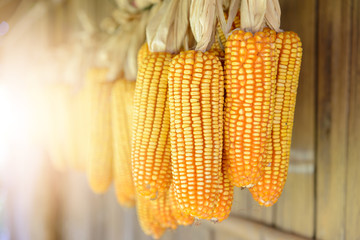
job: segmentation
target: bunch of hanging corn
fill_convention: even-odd
[[[228,172],[232,183],[236,186],[249,188],[254,198],[260,205],[271,206],[277,201],[283,189],[286,180],[287,174],[296,96],[302,53],[300,38],[294,32],[278,32],[265,28],[261,30],[256,30],[255,33],[239,30],[232,32],[226,43],[225,60],[226,81],[225,86],[226,90],[225,107],[225,128],[224,159],[229,165]],[[268,4],[269,25],[273,27],[280,23],[279,18],[276,22],[271,18],[273,9],[280,9],[273,6],[274,2]],[[248,19],[244,18],[244,29],[257,28],[249,24]],[[250,5],[247,1],[243,1],[242,9],[250,12]],[[261,29],[261,23],[256,27]],[[274,28],[279,31],[279,26]]]
[[[248,188],[256,201],[261,205],[270,206],[277,201],[284,187],[288,167],[297,88],[302,54],[301,42],[296,33],[280,31],[275,21],[265,18],[266,7],[251,8],[267,0],[254,0],[255,4],[251,5],[248,0],[243,0],[240,13],[237,9],[229,11],[229,24],[225,21],[227,13],[217,25],[215,20],[207,25],[208,29],[192,25],[199,21],[194,12],[186,13],[186,21],[190,23],[194,36],[186,36],[189,26],[180,31],[173,16],[179,16],[166,11],[181,3],[173,1],[165,2],[159,11],[172,19],[166,32],[176,32],[182,39],[157,34],[149,35],[154,37],[142,46],[138,53],[138,68],[136,84],[121,78],[113,83],[106,80],[107,69],[92,69],[89,73],[83,95],[77,95],[84,107],[88,121],[85,132],[78,135],[89,139],[83,147],[78,147],[76,167],[86,168],[90,185],[96,193],[104,193],[113,180],[119,203],[126,206],[136,205],[140,224],[146,234],[158,238],[168,229],[176,229],[178,225],[191,225],[195,219],[205,219],[220,223],[229,216],[233,200],[233,187]],[[205,0],[193,1],[189,0],[187,4],[201,9]],[[207,17],[215,16],[215,8],[211,5]],[[59,166],[68,165],[63,157],[57,161]],[[192,37],[196,42],[196,48],[189,47]],[[158,32],[163,27],[164,21],[159,21]],[[272,4],[277,1],[271,1],[267,8],[276,9]],[[259,17],[254,22],[250,15]],[[270,28],[265,27],[265,21]]]

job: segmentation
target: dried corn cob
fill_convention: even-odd
[[[137,58],[137,62],[138,68],[141,66],[142,62],[149,54],[150,53],[147,42],[145,42],[141,47],[138,52]]]
[[[220,181],[219,188],[220,194],[218,202],[212,214],[212,216],[211,220],[214,222],[221,222],[226,219],[229,215],[230,213],[233,200],[233,196],[234,186],[232,185],[228,176],[227,170],[228,166],[226,164],[222,164],[222,168],[220,177]]]
[[[113,155],[112,142],[111,119],[111,109],[110,105],[111,99],[111,89],[113,85],[111,82],[106,82],[106,69],[97,69],[89,73],[89,97],[88,102],[90,105],[90,129],[89,138],[87,174],[90,185],[92,189],[95,193],[102,193],[107,190],[112,181],[112,167]]]
[[[168,102],[168,70],[172,55],[168,53],[150,53],[144,60],[138,71],[134,100],[133,140],[132,141],[132,169],[135,186],[138,193],[146,197],[154,199],[159,195],[167,191],[169,187],[171,180],[170,146],[169,131],[170,120]]]
[[[135,187],[132,179],[131,166],[131,133],[132,111],[133,105],[132,101],[133,97],[135,82],[131,82],[124,79],[119,79],[114,84],[112,89],[111,106],[112,111],[111,114],[112,118],[113,138],[114,161],[113,165],[114,183],[117,199],[120,204],[129,207],[135,206]]]
[[[194,217],[190,216],[191,215],[186,214],[180,209],[178,204],[175,198],[174,186],[172,183],[169,190],[169,196],[168,196],[170,203],[171,208],[171,212],[174,218],[175,218],[178,225],[183,225],[185,226],[193,224],[194,220]]]
[[[142,196],[138,195],[136,199],[136,206],[139,223],[142,229],[145,234],[153,236],[155,239],[159,239],[164,233],[166,229],[160,225],[160,223],[156,220],[157,216],[155,215],[151,204],[151,200],[147,199]]]
[[[231,182],[238,187],[252,187],[258,181],[262,174],[264,153],[266,143],[266,139],[273,113],[271,111],[273,102],[271,96],[273,93],[275,66],[276,58],[275,41],[276,35],[274,31],[258,32],[254,34],[236,29],[230,36],[226,44],[225,55],[225,66],[226,76],[225,87],[226,91],[225,106],[225,118],[224,161],[227,161],[229,165],[228,171]]]
[[[250,191],[254,199],[261,205],[270,206],[276,203],[282,192],[287,177],[293,121],[298,83],[302,54],[302,45],[300,40],[296,33],[292,32],[282,32],[277,34],[276,43],[276,49],[278,50],[279,58],[276,86],[273,124],[271,134],[268,138],[267,151],[266,159],[269,165],[265,169],[265,173],[258,183]]]
[[[170,192],[168,189],[167,193],[161,196],[154,200],[150,200],[151,204],[152,210],[156,219],[163,228],[167,228],[176,229],[177,227],[177,222],[173,215],[172,216],[170,197]]]
[[[171,120],[171,144],[173,179],[176,199],[182,211],[195,217],[206,219],[210,218],[219,197],[218,186],[219,185],[222,155],[223,135],[223,107],[224,85],[222,65],[218,59],[214,54],[207,52],[203,53],[200,51],[185,51],[173,58],[169,72],[169,93]]]

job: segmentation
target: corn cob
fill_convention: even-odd
[[[170,192],[168,189],[167,193],[161,196],[154,200],[151,200],[151,205],[154,215],[159,223],[163,228],[167,228],[176,229],[177,227],[177,222],[173,215],[172,216],[170,197]]]
[[[117,199],[120,204],[124,206],[131,207],[135,205],[135,189],[131,172],[131,133],[132,111],[132,102],[135,82],[130,82],[124,79],[119,79],[114,84],[112,91],[111,100],[113,136],[114,161],[113,165],[114,183]]]
[[[112,161],[113,156],[112,143],[111,116],[111,111],[110,102],[112,83],[105,80],[107,71],[104,69],[100,69],[89,73],[89,97],[88,102],[90,105],[90,129],[89,138],[87,176],[92,190],[96,193],[102,193],[107,190],[112,181]]]
[[[169,135],[170,121],[168,101],[168,70],[172,55],[167,53],[150,53],[144,60],[138,71],[138,75],[135,89],[134,102],[133,136],[132,145],[132,169],[135,186],[138,193],[148,198],[154,199],[168,190],[171,180],[170,143]]]
[[[222,65],[218,59],[214,54],[207,52],[203,53],[199,51],[185,51],[173,58],[169,72],[169,93],[171,120],[171,144],[173,179],[176,199],[180,207],[185,213],[199,218],[206,219],[210,218],[219,197],[218,188],[220,177],[222,155],[223,135],[223,109],[224,85]]]
[[[268,166],[265,167],[265,173],[256,186],[250,189],[253,197],[260,205],[271,206],[276,203],[281,194],[284,187],[287,176],[293,123],[298,83],[302,54],[302,45],[300,40],[296,33],[292,32],[282,32],[277,34],[276,43],[276,47],[279,57],[276,86],[273,124],[271,134],[268,138],[267,151],[266,155]]]
[[[180,209],[178,204],[175,198],[174,186],[172,183],[169,190],[169,199],[171,208],[171,212],[174,218],[175,218],[178,225],[183,225],[185,226],[193,224],[194,220],[194,217],[190,216],[191,215],[186,214]]]
[[[226,161],[225,164],[222,164],[222,169],[220,173],[220,181],[219,188],[220,194],[218,202],[212,214],[212,216],[211,221],[216,222],[221,222],[226,219],[229,215],[230,213],[233,200],[233,195],[234,187],[231,183],[226,169],[228,168]]]
[[[229,166],[228,171],[231,182],[238,187],[252,187],[260,179],[263,170],[264,154],[268,129],[271,125],[272,115],[272,89],[274,89],[275,67],[276,58],[275,41],[276,35],[274,31],[258,32],[254,34],[240,30],[236,30],[230,36],[226,44],[225,55],[225,66],[226,76],[225,87],[226,91],[225,106],[225,119],[224,160]]]
[[[150,53],[147,42],[145,42],[141,47],[138,52],[137,58],[137,62],[138,68],[141,66],[142,62],[149,54]]]
[[[166,229],[160,225],[156,218],[157,217],[154,213],[151,203],[151,200],[147,199],[144,197],[140,195],[138,195],[136,199],[136,206],[139,223],[143,231],[146,235],[150,235],[154,237],[155,239],[159,239],[164,233]]]

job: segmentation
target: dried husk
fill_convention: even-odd
[[[195,39],[197,43],[195,50],[202,51],[204,52],[209,49],[214,41],[215,37],[216,23],[216,0],[192,0],[190,8],[190,25]]]
[[[281,10],[279,2],[279,0],[268,0],[265,17],[266,22],[269,27],[277,32],[281,32],[282,31],[280,28]]]
[[[245,31],[253,32],[254,33],[259,31],[263,29],[264,25],[265,16],[266,10],[267,0],[242,0],[241,5],[241,28]]]
[[[217,0],[217,13],[218,19],[220,23],[221,28],[226,38],[228,37],[229,33],[237,13],[240,8],[240,0],[234,0],[228,1],[229,3],[228,9],[225,8],[222,0]],[[226,21],[224,14],[224,9],[226,11],[227,9],[228,13],[228,17]]]
[[[148,24],[146,28],[146,37],[150,52],[163,52],[178,53],[184,44],[185,45],[189,43],[187,36],[189,23],[189,17],[190,0],[184,0],[180,1],[174,0],[165,0],[161,5],[155,15],[150,19]],[[187,41],[186,44],[183,42]]]
[[[141,14],[137,13],[131,14],[121,9],[113,10],[112,17],[117,22],[118,26],[112,35],[106,37],[103,41],[100,47],[100,51],[98,52],[95,65],[99,67],[108,67],[107,80],[109,81],[113,81],[120,77],[124,77],[129,80],[135,80],[137,72],[137,52],[145,40],[145,29],[149,20],[157,11],[157,6],[152,7],[152,8],[142,12]]]

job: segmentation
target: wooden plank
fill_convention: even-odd
[[[351,0],[338,1],[336,0],[319,0],[318,35],[318,102],[317,106],[318,110],[317,124],[318,128],[317,135],[317,149],[316,204],[317,208],[316,219],[316,236],[320,239],[345,239],[345,233],[346,177],[346,173],[348,134],[348,118],[349,108],[348,104],[349,92],[350,55],[351,53],[350,45],[351,35]]]
[[[360,5],[359,1],[354,0],[352,7],[353,11],[352,14],[353,18],[352,29],[352,42],[351,75],[350,97],[349,134],[348,162],[347,169],[346,208],[346,239],[360,239],[359,222],[360,224],[360,192],[358,191],[360,180],[360,173],[359,175],[360,167],[360,113],[360,40]]]
[[[214,237],[215,236],[214,240],[237,240],[239,239],[237,235],[230,232],[222,231],[215,231]]]
[[[260,206],[256,201],[254,201],[252,197],[250,192],[246,189],[241,190],[240,188],[236,188],[234,194],[234,200],[232,209],[231,216],[239,216],[247,218],[271,225],[273,222],[273,217],[274,207],[270,207],[268,208]]]
[[[213,227],[219,237],[215,240],[221,239],[222,233],[228,238],[223,238],[228,240],[232,239],[251,240],[259,240],[263,239],[270,240],[309,240],[310,238],[303,237],[289,233],[281,231],[277,229],[267,226],[263,224],[241,218],[228,217],[228,219],[221,223],[213,225],[207,224]]]
[[[179,226],[178,228],[175,232],[174,240],[200,240],[198,239],[205,240],[212,240],[212,231],[210,227],[209,229],[209,226],[205,224],[205,221],[203,221],[199,224],[194,224],[190,226]]]
[[[282,29],[297,32],[302,41],[304,51],[300,76],[296,107],[290,159],[290,163],[287,182],[282,195],[277,204],[273,206],[275,213],[275,226],[279,228],[309,237],[314,236],[314,218],[315,210],[314,187],[315,142],[315,84],[316,50],[315,52],[316,38],[316,1],[311,0],[297,1],[280,1],[282,13],[282,20],[281,25]]]
[[[232,206],[231,213],[232,216],[236,216],[249,217],[248,208],[247,201],[248,203],[248,197],[245,190],[241,190],[241,189],[236,187],[234,190],[234,198]]]

